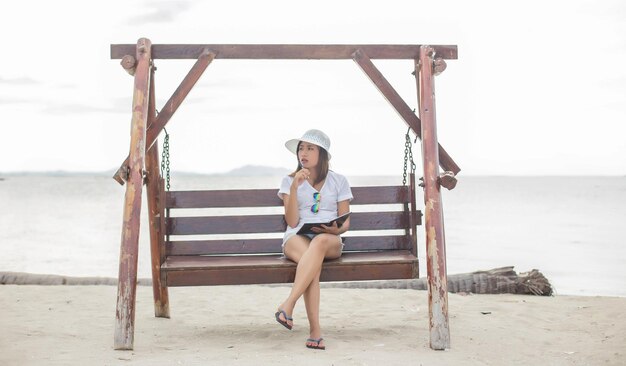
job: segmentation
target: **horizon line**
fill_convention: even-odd
[[[13,171],[0,171],[0,178],[3,176],[24,176],[33,175],[56,176],[108,176],[112,177],[116,170],[95,171],[65,170],[35,170]],[[465,177],[626,177],[626,174],[535,174],[507,174],[497,173],[475,174],[461,174],[456,176]],[[174,175],[178,175],[213,176],[218,176],[239,175],[235,172],[241,168],[236,168],[225,172],[204,172],[182,171],[175,172]],[[388,177],[394,176],[397,174],[344,174],[350,177]],[[272,170],[278,170],[282,169],[288,171],[292,170],[280,167],[263,167]],[[264,176],[264,174],[257,173],[249,176]],[[266,174],[266,176],[271,176],[274,174]]]

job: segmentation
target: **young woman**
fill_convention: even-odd
[[[284,202],[286,222],[288,226],[283,239],[283,252],[287,258],[297,263],[295,280],[289,296],[279,307],[275,315],[277,321],[291,331],[293,324],[292,314],[297,301],[303,295],[310,328],[310,336],[305,343],[308,348],[325,349],[319,321],[320,293],[320,274],[323,260],[341,257],[343,245],[340,235],[348,230],[350,225],[349,217],[340,227],[335,223],[331,226],[324,225],[320,228],[313,228],[314,234],[300,235],[296,234],[304,223],[319,222],[328,222],[350,211],[349,204],[353,197],[346,177],[329,170],[330,149],[330,139],[322,131],[311,129],[300,138],[287,141],[285,145],[290,151],[297,155],[298,166],[295,172],[284,178],[278,194]]]

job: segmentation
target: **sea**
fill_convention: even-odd
[[[521,272],[537,269],[545,275],[560,295],[613,296],[626,297],[626,177],[577,176],[545,177],[460,176],[455,190],[442,190],[448,275],[514,265],[516,271]],[[7,271],[74,276],[117,277],[125,188],[108,176],[100,174],[0,174],[0,271]],[[281,176],[185,175],[172,177],[171,190],[254,188],[278,188]],[[149,235],[144,197],[139,248],[140,252],[138,270],[140,278],[150,278]],[[402,184],[400,176],[348,176],[351,186],[391,185]],[[421,277],[426,277],[425,234],[421,225],[418,234],[418,249]],[[420,189],[418,195],[418,208],[423,210],[423,197]]]

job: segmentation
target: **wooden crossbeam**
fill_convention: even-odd
[[[217,54],[217,58],[224,59],[352,59],[355,51],[360,49],[372,59],[419,59],[421,45],[290,45],[268,44],[157,44],[152,46],[152,59],[196,59],[206,48]],[[457,59],[457,45],[431,45],[438,57],[445,59]],[[120,59],[129,54],[134,54],[135,45],[129,44],[111,44],[111,59]]]
[[[179,86],[161,110],[153,124],[148,125],[146,141],[146,150],[150,149],[156,141],[160,133],[176,111],[216,55],[207,49],[204,49],[191,69]],[[129,158],[127,157],[113,177],[117,181],[122,185],[124,184]]]
[[[370,56],[360,49],[353,54],[354,60],[398,113],[418,136],[421,140],[421,120],[415,114],[393,87],[371,61]],[[449,155],[440,144],[438,146],[440,163],[442,168],[447,171],[452,171],[456,175],[460,170],[460,168]]]

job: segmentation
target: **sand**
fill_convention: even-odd
[[[451,350],[434,351],[429,348],[427,291],[389,289],[322,289],[322,323],[327,351],[307,350],[303,344],[308,335],[306,316],[302,302],[296,307],[294,331],[289,331],[277,324],[273,316],[276,305],[287,295],[288,287],[240,286],[170,288],[170,319],[155,318],[150,287],[138,286],[134,351],[117,351],[113,349],[113,340],[116,294],[116,286],[0,286],[0,303],[3,313],[0,319],[0,365],[382,365],[626,365],[626,298],[561,296],[539,297],[516,295],[449,295],[451,341]]]

